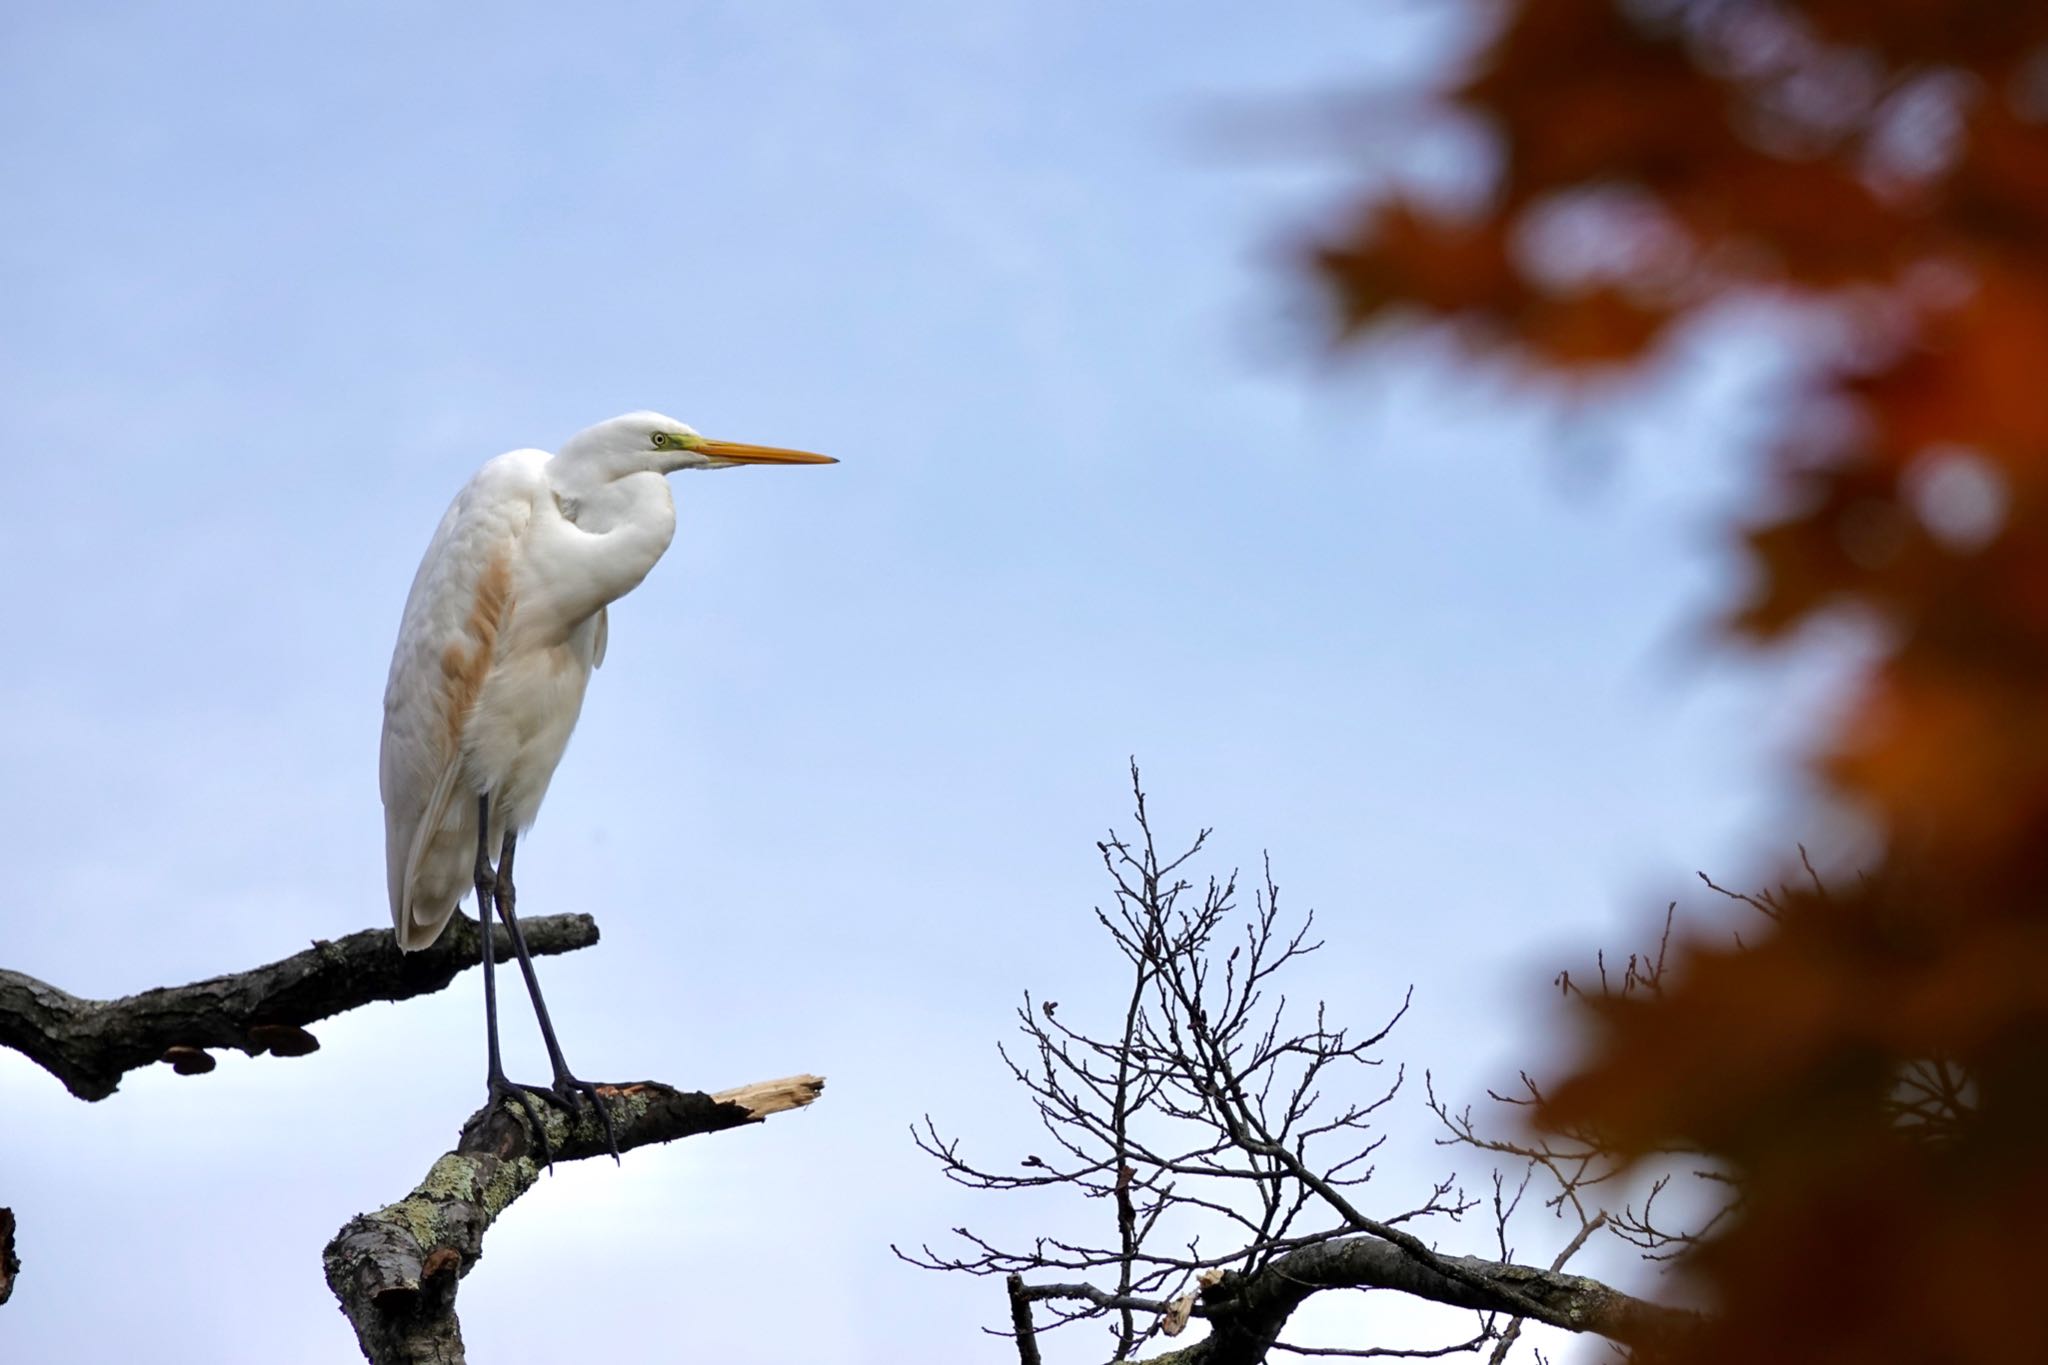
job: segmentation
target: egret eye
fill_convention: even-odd
[[[652,440],[653,445],[657,448],[664,448],[669,444],[670,438],[667,433],[658,431],[653,433]]]

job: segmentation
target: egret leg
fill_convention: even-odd
[[[508,1080],[502,1066],[496,1004],[494,965],[495,952],[492,911],[498,879],[488,860],[489,795],[479,796],[477,854],[474,872],[481,937],[481,949],[487,1028],[487,1089],[493,1100],[507,1096],[516,1097],[526,1115],[542,1162],[551,1165],[545,1130],[526,1088]]]
[[[505,834],[494,881],[497,908],[508,929],[554,1071],[554,1093],[572,1107],[580,1107],[581,1098],[588,1098],[603,1124],[610,1152],[617,1162],[619,1153],[613,1121],[596,1085],[575,1077],[568,1067],[549,1016],[515,910],[516,892],[512,877],[517,833],[509,827]]]

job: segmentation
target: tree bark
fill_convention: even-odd
[[[235,1048],[251,1055],[301,1056],[320,1046],[304,1026],[372,1002],[402,1000],[438,991],[481,958],[477,921],[458,914],[433,946],[415,953],[400,953],[388,929],[366,930],[335,941],[316,940],[311,948],[266,966],[177,987],[158,988],[115,1000],[84,999],[17,972],[0,969],[0,1045],[21,1052],[60,1080],[74,1096],[91,1102],[108,1097],[127,1073],[163,1060],[185,1075],[210,1071],[215,1063],[207,1048]],[[600,934],[588,915],[556,915],[524,922],[528,945],[535,955],[558,954],[594,945]],[[501,925],[495,930],[499,953],[511,956],[511,940]]]
[[[10,1208],[0,1207],[0,1305],[4,1305],[11,1296],[16,1278],[21,1267],[15,1248],[16,1217]]]
[[[1466,1257],[1443,1257],[1482,1283],[1454,1279],[1422,1265],[1397,1246],[1374,1237],[1364,1236],[1315,1244],[1279,1257],[1251,1276],[1230,1273],[1202,1293],[1201,1313],[1211,1321],[1211,1335],[1195,1345],[1151,1359],[1146,1365],[1255,1365],[1266,1360],[1292,1312],[1313,1293],[1335,1288],[1384,1288],[1451,1306],[1518,1315],[1532,1302],[1543,1310],[1532,1318],[1565,1330],[1595,1334],[1627,1346],[1651,1346],[1676,1339],[1695,1329],[1702,1319],[1695,1313],[1638,1299],[1590,1278],[1525,1265]]]
[[[456,1149],[442,1156],[410,1194],[393,1204],[348,1221],[322,1253],[327,1282],[354,1328],[365,1357],[373,1365],[460,1365],[466,1359],[454,1303],[458,1283],[481,1256],[483,1236],[499,1215],[534,1184],[540,1173],[536,1144],[519,1105],[500,1102],[477,1112],[465,1125]],[[599,1088],[611,1111],[620,1150],[744,1125],[811,1103],[824,1089],[821,1077],[802,1075],[706,1095],[648,1082]],[[547,1149],[559,1161],[611,1155],[602,1125],[588,1109],[571,1111],[544,1095],[535,1095]]]

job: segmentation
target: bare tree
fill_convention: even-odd
[[[923,1268],[1005,1278],[1009,1328],[1025,1365],[1039,1360],[1037,1309],[1047,1329],[1087,1320],[1107,1323],[1116,1360],[1125,1360],[1202,1317],[1209,1335],[1171,1358],[1186,1365],[1242,1365],[1274,1353],[1440,1356],[1486,1350],[1501,1360],[1526,1319],[1639,1345],[1688,1331],[1695,1316],[1563,1272],[1563,1265],[1610,1216],[1583,1205],[1579,1226],[1547,1269],[1514,1263],[1505,1236],[1529,1175],[1513,1191],[1495,1176],[1496,1256],[1443,1255],[1418,1232],[1459,1222],[1478,1206],[1446,1178],[1380,1217],[1360,1207],[1384,1134],[1375,1126],[1404,1085],[1400,1067],[1388,1078],[1378,1051],[1407,1008],[1406,998],[1375,1031],[1360,1035],[1332,1023],[1325,1006],[1291,1009],[1277,975],[1321,947],[1311,914],[1287,921],[1268,866],[1245,906],[1234,873],[1196,885],[1184,872],[1208,841],[1206,829],[1174,857],[1159,853],[1134,764],[1136,839],[1110,836],[1099,848],[1115,897],[1095,914],[1130,973],[1116,1027],[1099,1033],[1061,1018],[1057,1002],[1026,998],[1017,1015],[1023,1051],[1001,1050],[1011,1076],[1033,1096],[1045,1146],[1000,1168],[969,1158],[926,1117],[913,1136],[954,1182],[982,1191],[1074,1190],[1107,1211],[1097,1235],[1036,1237],[1026,1246],[1002,1246],[961,1227],[952,1250],[895,1251]],[[1427,1348],[1314,1347],[1285,1340],[1288,1318],[1308,1298],[1328,1289],[1386,1288],[1476,1312],[1470,1331]],[[1594,1168],[1574,1173],[1562,1155],[1498,1146],[1487,1150],[1557,1171],[1568,1190],[1582,1189]],[[1485,1147],[1481,1134],[1431,1101],[1457,1140]]]

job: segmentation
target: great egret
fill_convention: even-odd
[[[386,688],[379,782],[386,816],[388,885],[397,941],[408,952],[435,942],[464,895],[474,887],[481,927],[490,1095],[515,1097],[540,1129],[525,1087],[506,1079],[499,1049],[491,924],[494,906],[509,931],[553,1068],[552,1091],[573,1108],[589,1097],[617,1154],[612,1123],[595,1086],[570,1072],[547,1012],[515,912],[512,873],[516,839],[532,823],[579,714],[590,671],[606,656],[608,604],[636,588],[669,546],[676,521],[666,473],[752,464],[829,464],[824,455],[710,439],[668,416],[636,411],[573,435],[557,454],[517,449],[486,462],[450,505],[418,569],[405,607]]]

